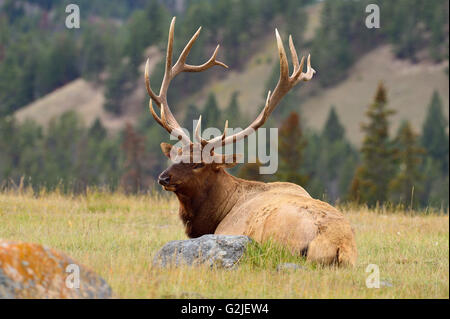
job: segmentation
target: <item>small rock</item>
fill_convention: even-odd
[[[90,270],[76,262],[66,255],[38,244],[30,243],[23,243],[0,240],[0,299],[31,298],[45,299],[52,298],[110,298],[112,294],[111,288],[103,279]],[[75,279],[79,273],[79,281]],[[79,282],[79,286],[75,285]]]
[[[306,268],[298,264],[292,263],[280,263],[282,264],[278,264],[276,268],[277,271],[290,270],[301,270]]]
[[[390,282],[385,280],[381,280],[380,283],[380,287],[393,287],[393,284]]]
[[[164,245],[156,254],[153,260],[153,265],[163,267],[185,265],[194,265],[205,264],[211,267],[216,267],[231,268],[236,265],[246,250],[247,246],[252,240],[246,236],[220,235],[214,235],[204,235],[198,238],[183,240],[172,241]]]

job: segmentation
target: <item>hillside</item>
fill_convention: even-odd
[[[317,85],[312,82],[305,85],[299,98],[304,123],[309,127],[317,130],[322,128],[331,104],[335,105],[340,119],[346,128],[348,138],[355,144],[359,144],[362,138],[360,125],[364,120],[364,113],[374,94],[378,82],[383,80],[388,90],[389,106],[398,112],[392,117],[393,124],[391,128],[394,132],[402,120],[410,120],[416,131],[420,130],[432,92],[436,89],[443,99],[447,118],[449,103],[448,76],[444,71],[449,62],[435,64],[423,59],[416,64],[395,58],[390,45],[382,45],[363,56],[350,68],[347,79],[325,89],[317,89]],[[116,131],[124,126],[126,122],[135,122],[146,95],[143,81],[138,80],[136,89],[126,99],[126,109],[121,117],[114,116],[104,111],[102,107],[104,102],[103,87],[91,84],[82,79],[78,79],[37,100],[16,112],[19,121],[29,116],[44,125],[52,118],[68,110],[77,110],[89,125],[98,116],[109,130]],[[274,63],[278,63],[275,37],[271,32],[261,40],[254,53],[241,70],[226,70],[223,77],[211,81],[198,92],[194,92],[177,107],[181,113],[190,102],[202,106],[210,92],[215,92],[220,108],[226,107],[233,92],[240,91],[239,100],[243,113],[249,118],[255,116],[258,108],[262,105],[265,94],[264,89]],[[307,41],[311,39],[318,25],[321,3],[308,8],[308,24],[304,34]],[[161,53],[152,47],[146,55],[150,57],[152,69],[161,57]],[[298,47],[299,54],[307,55],[308,50]],[[321,74],[326,74],[326,70],[315,69]],[[311,61],[314,67],[314,55]]]
[[[362,57],[350,70],[350,76],[344,81],[329,89],[320,91],[317,95],[307,99],[302,106],[302,112],[309,126],[318,129],[322,128],[326,120],[331,104],[335,105],[341,120],[346,129],[346,134],[351,141],[358,144],[362,138],[360,123],[366,121],[365,116],[366,109],[371,102],[378,82],[383,80],[388,90],[389,107],[397,112],[392,118],[391,132],[395,133],[400,123],[404,120],[409,120],[418,133],[421,130],[427,108],[434,90],[438,90],[444,102],[444,109],[448,119],[449,101],[449,77],[444,71],[449,61],[441,64],[433,64],[427,61],[415,64],[402,60],[395,59],[391,47],[387,45],[378,48]]]
[[[96,85],[81,78],[79,78],[71,82],[22,108],[15,113],[18,120],[22,121],[30,117],[40,124],[46,126],[52,118],[56,117],[67,111],[74,110],[83,118],[85,124],[91,125],[98,117],[107,129],[116,132],[123,128],[126,122],[135,123],[144,99],[146,95],[144,81],[136,81],[136,87],[131,94],[127,97],[125,102],[126,108],[124,114],[120,117],[112,115],[104,110],[103,105],[105,101],[104,92],[104,87],[100,85]],[[149,66],[150,72],[154,68],[161,58],[160,52],[156,48],[152,47],[146,51],[150,61]],[[142,72],[145,65],[142,65]]]
[[[446,115],[448,118],[449,94],[449,79],[444,71],[449,62],[435,64],[425,61],[415,64],[395,58],[389,45],[385,45],[374,50],[365,55],[350,69],[348,77],[343,81],[330,88],[315,90],[313,95],[305,97],[302,103],[301,112],[304,117],[304,122],[312,129],[322,129],[331,105],[335,105],[341,120],[346,129],[348,138],[355,144],[359,144],[362,137],[360,129],[360,124],[364,119],[366,109],[373,97],[378,82],[383,81],[388,89],[389,106],[397,112],[393,118],[392,130],[395,131],[402,120],[410,120],[416,130],[420,130],[432,92],[436,89],[442,97],[445,104]],[[264,50],[254,55],[245,68],[243,72],[229,71],[225,79],[212,83],[190,99],[201,106],[210,91],[215,93],[221,107],[225,107],[228,102],[233,91],[245,86],[246,90],[240,91],[239,101],[243,108],[243,112],[249,115],[256,113],[258,107],[262,106],[265,83],[272,66],[266,61],[275,61],[276,57],[275,43],[271,36]],[[316,70],[325,74],[327,70]],[[314,56],[312,62],[314,66]]]

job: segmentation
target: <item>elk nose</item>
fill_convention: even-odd
[[[170,181],[170,176],[165,174],[161,174],[158,179],[158,183],[161,185],[165,186],[169,185]]]

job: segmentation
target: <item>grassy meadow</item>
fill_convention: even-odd
[[[251,246],[238,268],[232,270],[210,269],[206,267],[162,269],[152,268],[151,261],[156,251],[170,240],[185,239],[184,230],[177,214],[178,204],[174,196],[148,195],[130,196],[93,191],[83,196],[67,196],[56,192],[34,195],[30,192],[0,192],[0,238],[20,241],[37,242],[64,252],[99,273],[111,285],[116,298],[449,298],[449,214],[430,213],[430,214],[384,210],[372,211],[365,208],[342,208],[355,229],[359,255],[357,266],[351,269],[342,269],[331,267],[317,267],[290,255],[278,247],[267,245],[261,247]],[[382,287],[378,289],[366,288],[366,267],[370,264],[379,265]],[[305,268],[298,270],[276,271],[276,265],[282,262],[294,262],[302,264]]]

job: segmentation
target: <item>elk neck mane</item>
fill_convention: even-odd
[[[256,191],[265,189],[267,185],[262,182],[245,180],[231,175],[224,169],[220,168],[214,181],[199,188],[192,187],[187,191],[174,191],[179,201],[179,214],[182,221],[185,226],[186,234],[192,238],[201,236],[205,234],[213,233],[219,224],[237,203],[241,200],[243,195],[247,196]]]

